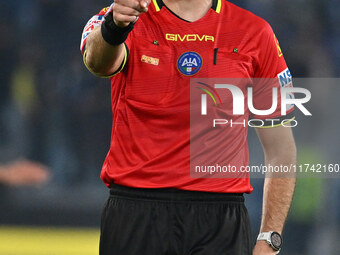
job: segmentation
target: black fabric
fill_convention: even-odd
[[[113,45],[119,45],[124,42],[127,38],[130,31],[131,32],[135,24],[131,22],[128,26],[121,28],[123,27],[118,27],[115,23],[111,14],[109,14],[105,17],[105,21],[102,23],[101,27],[101,31],[103,38],[108,44]]]
[[[244,198],[242,194],[230,194],[184,191],[173,189],[136,189],[113,185],[110,192],[111,194],[106,204],[102,215],[100,249],[100,255],[251,255],[251,234],[248,214],[244,204]]]
[[[175,13],[169,8],[164,4],[162,5],[166,7],[164,8],[167,8],[170,12],[171,13],[176,17],[186,22],[191,23],[191,21],[189,21],[180,17],[180,16]]]
[[[218,0],[212,0],[212,6],[211,8],[216,11],[218,3]],[[164,6],[166,5],[164,3],[163,0],[156,0],[157,4],[160,9]]]
[[[211,8],[216,11],[217,10],[218,0],[213,0],[212,3],[212,7]]]
[[[163,0],[156,0],[157,4],[160,9],[164,6],[165,7],[175,16],[180,19],[186,22],[191,23],[191,21],[186,20],[182,18],[175,13],[164,4]],[[216,11],[218,2],[218,0],[213,0],[212,5],[212,7],[211,8]]]
[[[165,6],[164,2],[162,1],[164,0],[156,0],[157,4],[160,9],[162,9],[163,6]]]

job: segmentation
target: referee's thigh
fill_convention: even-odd
[[[108,200],[106,204],[102,215],[100,247],[100,255],[251,255],[251,235],[249,219],[244,203],[240,202],[201,202],[161,201],[146,199],[135,199],[111,196]]]

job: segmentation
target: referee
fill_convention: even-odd
[[[277,254],[282,246],[281,234],[290,206],[295,186],[295,178],[265,178],[262,223],[255,247],[252,247],[249,218],[244,203],[243,193],[251,193],[253,189],[248,178],[190,178],[190,78],[267,78],[276,79],[275,87],[289,86],[284,79],[278,79],[281,75],[290,76],[278,42],[270,26],[267,22],[251,13],[223,0],[186,0],[116,0],[111,6],[102,10],[90,19],[83,31],[81,46],[84,62],[88,69],[97,76],[110,78],[113,119],[111,145],[102,169],[101,178],[110,189],[110,196],[102,213],[100,248],[100,255],[266,255]],[[252,116],[265,122],[264,128],[255,128],[263,146],[266,164],[272,166],[291,165],[296,163],[296,148],[291,128],[284,126],[271,126],[264,119],[294,119],[292,106],[284,117],[279,108],[269,116]],[[226,128],[223,137],[209,137],[203,147],[215,154],[220,153],[211,144],[223,141],[223,154],[233,165],[248,166],[247,127]],[[264,84],[254,85],[253,102],[257,109],[267,110],[271,107],[272,86]]]

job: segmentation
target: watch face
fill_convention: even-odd
[[[280,235],[281,234],[276,233],[278,232],[273,232],[271,236],[271,242],[275,249],[276,248],[278,251],[281,247],[282,245],[282,239]]]

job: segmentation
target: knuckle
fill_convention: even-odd
[[[139,2],[138,1],[134,1],[131,3],[131,7],[136,10],[139,10]]]
[[[113,8],[113,13],[121,13],[122,6],[118,5],[115,5]]]
[[[118,21],[122,21],[122,15],[119,13],[114,13],[114,19]]]
[[[136,16],[128,16],[128,20],[129,22],[133,22],[136,18]]]
[[[131,12],[132,17],[133,16],[137,16],[140,15],[140,12],[136,10],[132,9]]]

